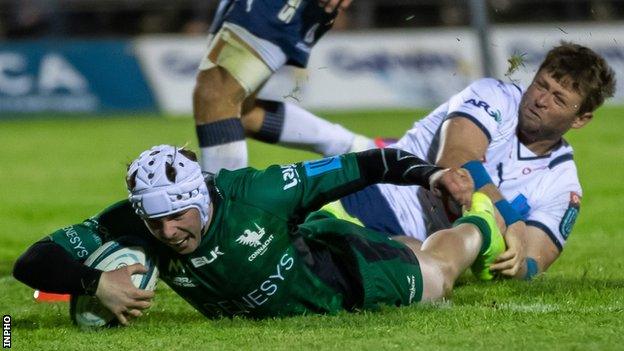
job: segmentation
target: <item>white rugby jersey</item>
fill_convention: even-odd
[[[571,230],[580,209],[581,188],[572,156],[573,148],[563,140],[557,148],[547,155],[537,156],[519,142],[516,133],[519,106],[523,91],[518,86],[489,78],[476,81],[418,122],[393,146],[403,149],[433,163],[439,148],[439,130],[447,116],[454,113],[470,119],[485,133],[490,142],[486,152],[484,165],[489,175],[505,197],[523,217],[527,224],[538,227],[548,234],[553,243],[561,250]],[[450,221],[441,201],[423,188],[414,186],[404,187],[387,184],[379,184],[380,191],[387,200],[405,233],[423,241],[427,235],[450,226]]]

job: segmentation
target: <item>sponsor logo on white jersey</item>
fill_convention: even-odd
[[[496,109],[496,110],[491,109],[490,105],[486,102],[481,100],[478,101],[474,99],[469,99],[464,102],[465,103],[469,103],[475,106],[475,107],[482,108],[498,123],[500,123],[502,119],[500,110]]]

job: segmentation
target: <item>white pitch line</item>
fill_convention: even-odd
[[[540,303],[525,304],[507,303],[503,303],[496,306],[497,308],[520,312],[537,313],[548,313],[557,311],[562,312],[569,310],[571,306],[562,307],[557,305]],[[612,304],[608,305],[601,305],[589,307],[572,307],[573,312],[588,313],[607,313],[624,312],[624,305],[620,304]]]
[[[497,305],[498,308],[521,312],[540,313],[547,313],[559,310],[559,307],[555,305],[539,303],[527,304],[504,303]]]

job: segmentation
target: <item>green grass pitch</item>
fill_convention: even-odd
[[[306,316],[258,321],[239,318],[211,321],[203,318],[163,284],[158,285],[156,302],[149,312],[130,327],[94,332],[81,332],[69,321],[67,304],[38,304],[33,301],[31,289],[10,277],[13,262],[30,244],[61,226],[78,222],[100,210],[108,204],[126,196],[123,179],[127,162],[153,144],[166,143],[197,145],[191,118],[158,118],[151,116],[104,116],[97,118],[79,119],[60,116],[41,119],[1,121],[0,127],[0,313],[13,317],[12,347],[19,350],[156,349],[164,350],[313,349],[346,349],[369,350],[386,349],[467,350],[474,349],[523,350],[559,349],[592,350],[623,349],[624,344],[624,244],[621,231],[624,226],[624,140],[622,136],[624,108],[606,107],[598,112],[595,120],[586,129],[570,133],[568,139],[576,148],[576,158],[584,191],[581,215],[562,256],[549,272],[532,282],[503,281],[492,284],[480,283],[468,276],[463,278],[450,301],[404,308],[387,307],[378,312],[344,313],[332,316]],[[386,111],[380,112],[326,114],[333,120],[368,135],[399,136],[423,111]],[[250,163],[256,167],[315,158],[313,154],[249,142]]]

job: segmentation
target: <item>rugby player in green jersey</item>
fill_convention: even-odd
[[[63,228],[31,246],[16,262],[13,276],[32,287],[50,292],[95,295],[124,324],[150,306],[154,292],[135,289],[130,280],[130,275],[144,272],[145,268],[138,264],[104,272],[83,265],[84,260],[104,242],[123,236],[137,236],[144,240],[157,258],[161,279],[182,297],[207,317],[243,315],[256,318],[311,313],[332,313],[342,310],[374,309],[383,304],[399,306],[443,297],[450,291],[456,278],[468,267],[478,270],[487,269],[496,256],[504,250],[504,242],[493,218],[493,208],[486,196],[472,195],[473,182],[464,170],[439,168],[403,151],[392,149],[377,149],[308,162],[270,167],[264,170],[246,168],[234,171],[223,170],[215,176],[204,177],[192,151],[161,144],[144,152],[130,164],[127,175],[128,199],[114,204],[95,216],[77,224]],[[407,237],[385,235],[333,217],[331,213],[318,210],[322,205],[374,183],[383,182],[405,185],[419,185],[450,196],[471,209],[452,227],[430,236],[422,245]]]

